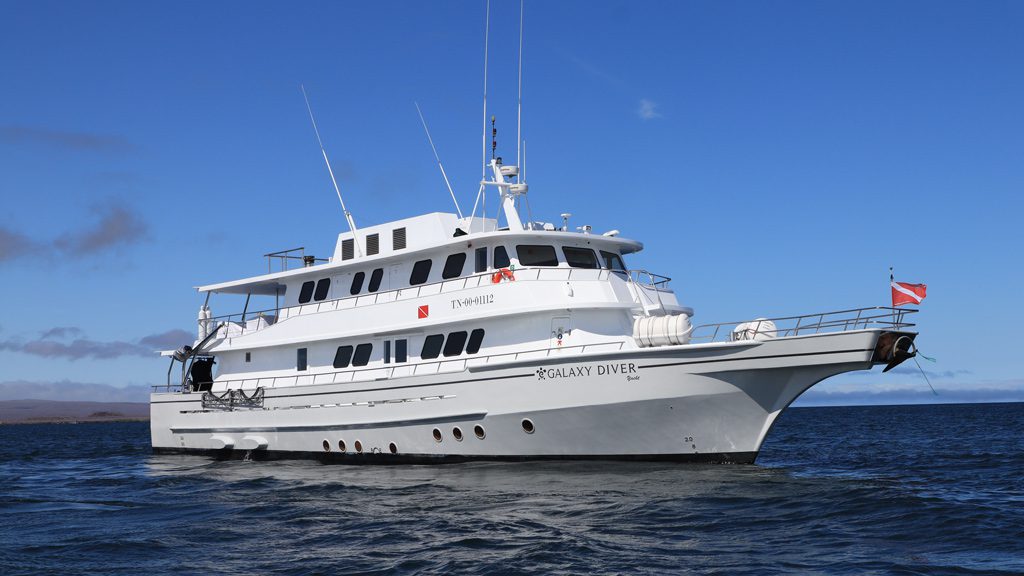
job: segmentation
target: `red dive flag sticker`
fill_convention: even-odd
[[[423,319],[429,317],[429,305],[420,305],[417,310],[418,319]]]
[[[891,281],[892,304],[894,307],[906,304],[911,304],[916,305],[921,303],[926,296],[927,285],[923,284],[916,284]]]

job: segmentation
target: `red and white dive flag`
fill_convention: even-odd
[[[907,304],[920,304],[926,296],[927,285],[923,284],[916,284],[901,282],[891,281],[892,306],[896,307]]]

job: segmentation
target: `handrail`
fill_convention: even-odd
[[[284,271],[288,270],[288,260],[299,260],[303,262],[303,265],[310,265],[316,262],[329,262],[330,258],[316,258],[312,256],[305,256],[305,247],[299,247],[265,254],[263,256],[267,258],[268,268],[268,273],[272,273],[272,265],[273,259],[277,259],[281,270],[279,271]],[[301,252],[298,256],[291,254],[295,252]]]
[[[494,357],[511,357],[508,362],[515,362],[523,355],[545,353],[545,357],[550,357],[554,351],[560,355],[562,351],[579,350],[578,354],[584,354],[588,348],[617,346],[620,351],[625,343],[621,340],[572,346],[539,348],[514,352],[497,353],[485,355],[472,355],[452,358],[402,363],[364,368],[338,370],[307,374],[294,374],[279,376],[256,376],[245,378],[233,378],[228,380],[214,381],[217,386],[224,384],[227,390],[231,390],[231,383],[239,383],[239,390],[242,383],[254,380],[258,382],[265,380],[272,380],[268,386],[259,386],[265,388],[275,388],[278,380],[294,380],[300,377],[308,377],[314,380],[319,377],[330,376],[332,381],[324,383],[335,383],[336,376],[340,374],[350,374],[353,376],[346,382],[355,382],[357,374],[371,372],[387,371],[387,375],[383,379],[392,379],[396,370],[403,368],[410,368],[408,376],[421,375],[416,373],[417,368],[437,366],[438,370],[427,374],[440,373],[441,364],[462,362],[461,370],[466,370],[469,360],[482,359],[481,364],[489,364]],[[159,391],[178,392],[185,390],[181,384],[172,384],[168,385],[152,385],[151,389],[155,392]]]
[[[758,335],[768,338],[777,337],[798,336],[802,334],[828,332],[839,332],[880,327],[898,330],[915,326],[915,324],[905,321],[905,316],[919,311],[915,309],[907,309],[892,307],[878,306],[837,311],[772,318],[759,318],[747,321],[706,324],[695,327],[689,340],[694,343],[719,341],[722,327],[729,327],[728,336],[729,340],[745,339],[755,339]],[[742,324],[748,327],[738,335],[732,328],[737,328]],[[711,334],[699,334],[710,330]]]

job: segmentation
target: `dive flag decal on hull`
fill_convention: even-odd
[[[423,319],[428,318],[429,314],[429,305],[420,305],[417,310],[418,319]]]

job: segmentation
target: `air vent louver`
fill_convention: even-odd
[[[346,260],[354,258],[354,239],[346,239],[342,241],[342,260]]]
[[[366,236],[367,256],[379,254],[379,234],[375,233]]]
[[[393,230],[393,250],[398,250],[406,248],[406,228],[402,227]]]

